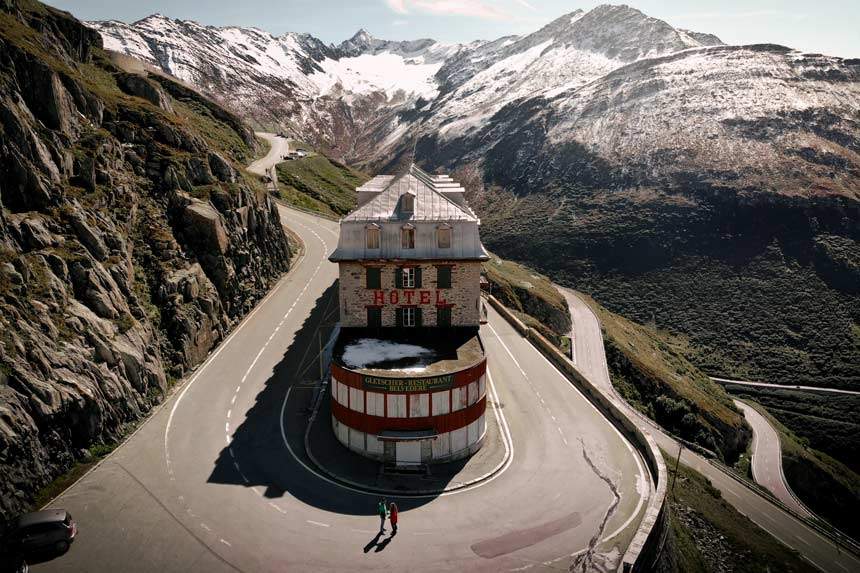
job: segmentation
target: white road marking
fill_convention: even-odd
[[[211,533],[212,529],[204,523],[200,523],[200,526],[207,531]]]
[[[285,515],[286,511],[276,504],[272,502],[269,502],[269,506],[270,506],[279,512]]]
[[[315,521],[311,520],[306,520],[307,523],[312,524],[317,526],[326,527],[330,527],[330,525],[328,524]]]
[[[227,414],[227,418],[230,419],[232,410],[230,409],[228,409]]]
[[[624,444],[628,441],[615,426],[615,425],[604,416],[591,401],[586,398],[567,378],[564,374],[543,355],[539,350],[529,343],[532,349],[566,382],[566,386],[570,388],[598,414],[615,432]],[[604,542],[610,540],[618,535],[638,516],[645,501],[646,497],[650,497],[650,492],[648,496],[639,495],[639,500],[636,507],[627,520],[622,524],[613,532],[600,540]],[[650,475],[646,473],[639,455],[634,451],[633,459],[636,463],[639,477],[644,475],[649,485],[649,492],[653,487]],[[489,322],[487,324],[499,342],[519,367],[512,353],[493,326]],[[520,370],[527,379],[528,379],[521,367]]]
[[[233,547],[232,546],[229,542],[222,538],[220,538],[219,541],[223,544],[229,547]]]
[[[439,494],[398,495],[392,497],[416,499],[433,498],[454,495],[467,492],[489,483],[505,472],[511,465],[514,455],[514,448],[506,418],[501,410],[497,410],[499,414],[496,419],[499,426],[505,448],[510,454],[500,468],[495,468],[480,478],[489,477],[483,481],[456,490],[443,492]],[[306,470],[325,482],[350,491],[364,495],[377,497],[380,493],[367,491],[338,482],[320,473],[300,459],[291,447],[287,438],[284,423],[286,406],[293,387],[289,387],[287,391],[281,408],[280,425],[282,440],[290,455]],[[500,403],[492,378],[488,368],[487,375],[490,383],[489,387],[495,402]]]

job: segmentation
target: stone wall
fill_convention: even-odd
[[[290,249],[272,198],[246,184],[240,170],[253,151],[254,140],[238,120],[191,92],[181,96],[186,115],[178,117],[179,101],[150,78],[125,76],[102,52],[100,36],[65,13],[36,3],[8,0],[0,3],[0,232],[0,475],[0,532],[17,514],[31,507],[40,488],[81,461],[92,461],[94,446],[118,441],[169,392],[171,382],[195,367],[289,267]],[[231,140],[231,146],[219,147],[214,131]],[[206,107],[205,118],[194,111]]]
[[[481,264],[477,261],[433,261],[414,265],[421,268],[422,287],[414,289],[395,289],[395,271],[403,264],[388,263],[380,264],[349,262],[339,262],[340,270],[339,290],[341,305],[341,322],[344,327],[367,327],[367,306],[374,305],[382,301],[382,326],[395,327],[395,309],[399,306],[410,306],[409,301],[423,310],[423,326],[436,326],[436,308],[439,301],[451,304],[452,326],[478,326],[480,317],[480,278]],[[452,265],[452,289],[437,289],[437,265]],[[366,288],[366,265],[381,268],[381,290]],[[427,293],[424,298],[422,303],[422,293]]]

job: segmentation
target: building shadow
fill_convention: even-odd
[[[320,375],[319,352],[328,340],[338,319],[338,284],[336,280],[315,302],[314,306],[260,392],[245,419],[235,430],[232,442],[220,451],[207,482],[246,487],[265,486],[265,497],[275,499],[288,495],[322,510],[353,515],[376,515],[377,502],[383,497],[396,500],[401,511],[419,507],[433,500],[436,496],[415,498],[359,492],[318,477],[309,468],[321,473],[307,456],[304,443],[305,432],[315,397],[315,383]],[[356,463],[373,463],[337,443],[334,455],[354,456]],[[326,424],[331,429],[327,420],[319,419],[314,424]]]

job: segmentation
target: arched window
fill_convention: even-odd
[[[452,227],[447,224],[443,224],[438,226],[436,231],[437,247],[440,249],[446,249],[451,248],[452,244]]]
[[[366,226],[366,249],[380,249],[380,226],[373,224]]]
[[[404,249],[415,249],[415,230],[414,226],[410,225],[404,225],[401,229],[401,247]]]

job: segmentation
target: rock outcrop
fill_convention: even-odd
[[[0,11],[0,169],[0,473],[0,526],[32,503],[35,492],[78,461],[89,458],[89,447],[113,441],[164,397],[172,381],[201,361],[288,267],[291,252],[275,206],[266,193],[249,186],[238,167],[253,153],[254,139],[237,118],[198,95],[163,78],[154,79],[130,74],[114,67],[101,48],[100,36],[60,11],[25,0],[5,0]]]

